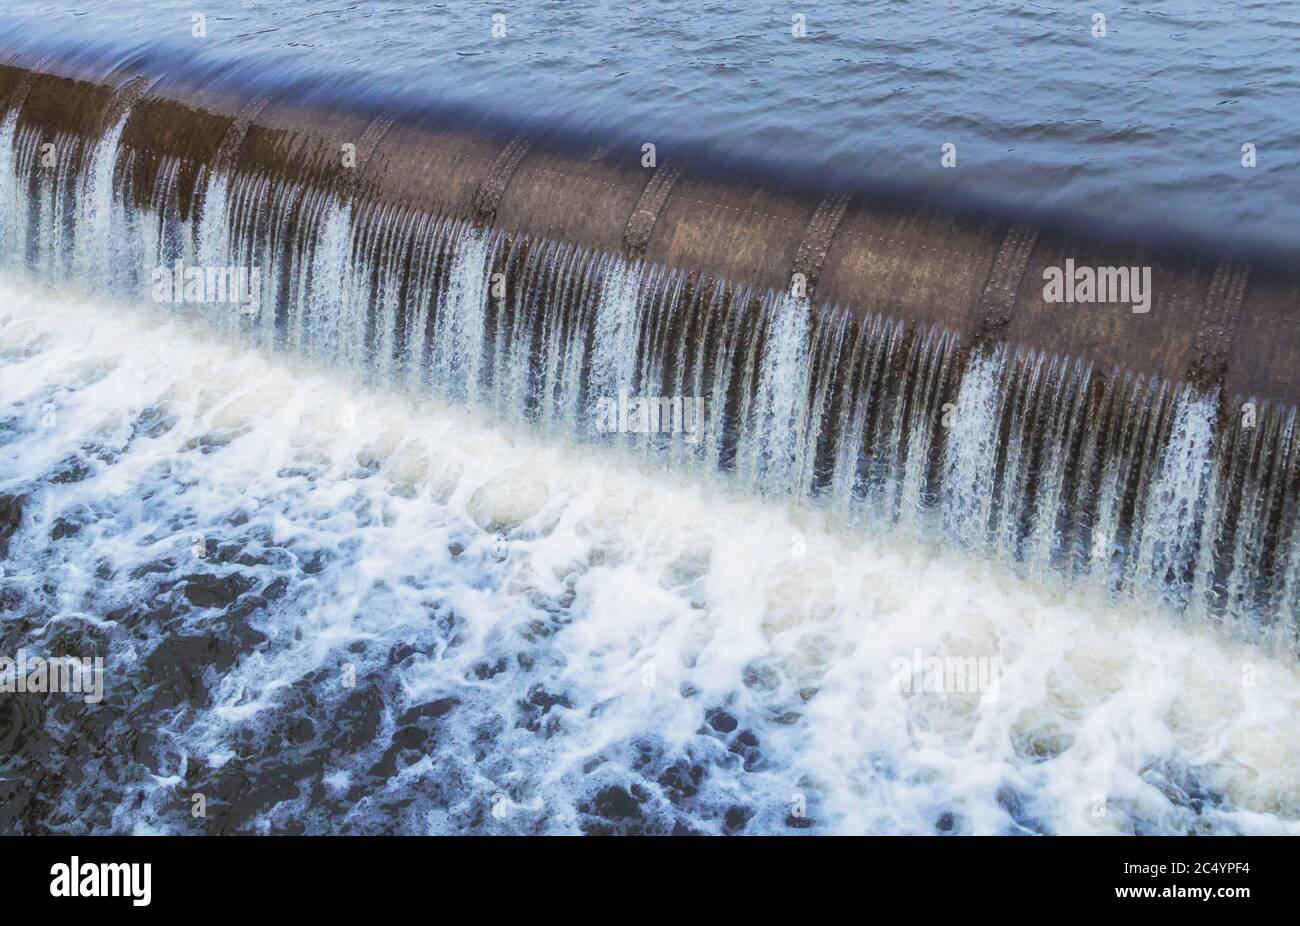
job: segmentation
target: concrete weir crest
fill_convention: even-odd
[[[1216,258],[1079,234],[1031,220],[976,214],[923,201],[911,206],[867,188],[829,193],[799,188],[760,170],[693,168],[690,159],[644,169],[635,148],[601,145],[585,151],[526,130],[503,137],[446,122],[400,118],[396,111],[322,113],[284,97],[222,95],[202,89],[159,88],[144,77],[95,79],[56,68],[48,58],[35,68],[0,66],[0,99],[43,130],[91,133],[119,111],[132,110],[123,142],[127,147],[203,163],[209,171],[242,169],[327,185],[344,198],[376,197],[404,208],[470,217],[479,226],[557,240],[764,290],[786,291],[801,277],[809,298],[889,314],[915,325],[942,325],[972,344],[1001,340],[1119,368],[1295,406],[1300,397],[1295,357],[1300,356],[1300,272],[1255,267],[1238,256]],[[1083,266],[1152,266],[1155,300],[1150,314],[1138,318],[1121,305],[1061,306],[1043,301],[1042,270],[1068,258]],[[338,168],[339,141],[354,138],[355,166]]]

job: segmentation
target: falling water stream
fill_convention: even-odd
[[[43,135],[5,112],[0,131],[0,511],[11,513],[0,588],[5,650],[88,647],[109,655],[106,710],[70,701],[3,706],[19,744],[4,767],[0,828],[117,831],[1057,832],[1298,831],[1300,680],[1293,655],[1300,603],[1300,462],[1294,409],[1261,404],[1249,426],[1222,411],[1224,396],[1004,344],[972,351],[953,331],[909,325],[862,307],[826,305],[252,173],[147,159],[121,143],[125,115],[98,138],[56,137],[53,164],[42,163]],[[898,662],[914,656],[992,661],[993,690],[900,689]],[[260,299],[212,301],[209,279],[177,278],[178,299],[158,299],[159,270],[255,268]],[[194,791],[212,801],[208,822],[186,813]]]

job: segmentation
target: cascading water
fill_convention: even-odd
[[[133,631],[104,645],[211,661],[221,680],[192,693],[159,662],[152,712],[163,711],[150,782],[107,768],[118,809],[92,824],[101,830],[171,830],[181,783],[218,794],[230,829],[706,830],[793,829],[916,831],[1286,831],[1295,829],[1294,731],[1285,725],[1262,742],[1218,741],[1191,720],[1248,658],[1289,698],[1300,697],[1291,655],[1300,611],[1300,463],[1294,411],[1244,403],[1033,351],[963,345],[953,332],[633,261],[227,166],[191,171],[122,147],[124,117],[98,139],[55,138],[56,162],[42,163],[43,135],[9,110],[0,123],[0,262],[33,281],[93,288],[148,304],[159,267],[256,269],[261,303],[179,299],[138,314],[106,309],[95,316],[112,349],[78,338],[75,303],[59,302],[48,320],[19,294],[0,313],[6,473],[30,493],[20,520],[34,552],[11,555],[10,575],[57,574],[56,593],[33,581],[1,592]],[[1001,701],[891,690],[887,658],[916,648],[1016,653]],[[599,425],[601,400],[659,402],[661,431],[627,435]],[[318,698],[304,682],[334,673],[341,659],[364,674],[396,666],[397,682]],[[166,617],[162,597],[215,608],[235,585],[218,644],[203,614]],[[1252,687],[1216,706],[1227,722],[1264,716],[1277,705]],[[19,464],[72,493],[63,511],[19,478]],[[1159,682],[1116,661],[1110,646],[1153,652]],[[40,424],[45,407],[72,417],[81,436],[71,444]],[[1116,795],[1117,815],[1098,823],[1085,809],[1098,787]],[[314,786],[248,791],[241,769]],[[320,745],[322,729],[367,730],[392,748],[344,739]],[[301,381],[266,360],[275,351],[309,360]],[[691,421],[685,401],[699,402],[699,440],[683,440],[671,424]],[[1016,589],[982,571],[992,561],[1022,573]],[[118,576],[125,588],[103,607],[99,575]],[[1186,627],[1135,618],[1143,612],[1185,613]],[[76,828],[55,800],[44,819]],[[192,549],[219,582],[183,563]],[[106,478],[119,501],[88,491]],[[964,777],[962,761],[991,773]],[[654,481],[666,466],[679,486]]]
[[[485,345],[485,307],[487,296],[488,241],[485,235],[472,228],[464,228],[453,258],[448,287],[442,294],[435,316],[435,328],[429,345],[431,374],[434,382],[449,396],[476,403],[481,396],[481,368]]]
[[[1214,420],[1217,404],[1214,398],[1182,394],[1178,399],[1173,413],[1169,437],[1160,466],[1151,488],[1142,523],[1142,537],[1134,569],[1137,574],[1151,580],[1157,593],[1167,593],[1182,597],[1197,565],[1196,555],[1207,514],[1205,507],[1207,499],[1212,499]]]
[[[348,369],[358,368],[366,348],[366,321],[361,306],[351,291],[352,253],[350,204],[342,204],[331,198],[322,204],[324,219],[317,225],[316,240],[310,251],[310,258],[304,262],[308,275],[304,286],[309,294],[303,311],[295,314],[288,343],[293,349],[337,363]]]
[[[4,116],[5,214],[12,216],[8,260],[26,251],[33,271],[63,274],[68,250],[84,258],[72,267],[88,282],[109,274],[105,261],[114,253],[133,262],[121,278],[147,282],[154,267],[176,256],[201,266],[252,264],[262,276],[265,305],[254,314],[239,306],[227,313],[255,344],[274,344],[390,382],[409,383],[517,419],[593,436],[597,400],[628,396],[699,400],[707,427],[698,444],[649,439],[640,445],[690,468],[730,470],[738,483],[757,492],[813,496],[828,510],[882,521],[928,519],[964,546],[976,542],[1035,569],[1053,565],[1156,591],[1253,625],[1261,608],[1294,627],[1297,602],[1287,576],[1295,572],[1296,477],[1289,410],[1260,408],[1247,436],[1239,421],[1218,422],[1219,400],[1165,384],[1102,376],[1087,365],[1023,350],[985,349],[966,356],[948,332],[909,330],[858,312],[740,288],[435,217],[406,215],[258,175],[210,173],[200,182],[200,219],[177,217],[175,171],[155,179],[150,203],[128,202],[136,162],[119,151],[125,115],[99,139],[76,142],[81,172],[40,166],[35,132],[17,131],[12,111]],[[1245,436],[1250,452],[1230,452]]]
[[[15,108],[10,108],[4,115],[0,125],[0,255],[8,255],[16,247],[18,223],[16,214],[17,204],[15,153],[15,135],[19,111]]]
[[[633,389],[636,375],[635,363],[640,354],[638,347],[640,320],[640,308],[638,300],[640,268],[619,262],[610,269],[601,283],[600,297],[596,309],[596,324],[594,332],[588,391],[588,395],[611,397]]]
[[[785,296],[768,300],[764,307],[765,320],[761,363],[751,409],[741,413],[749,425],[742,451],[741,477],[753,486],[796,490],[808,486],[806,469],[800,465],[809,435],[807,420],[809,402],[807,342],[811,308],[806,301]]]
[[[120,142],[127,118],[125,113],[107,133],[94,145],[89,164],[83,172],[83,186],[75,198],[82,212],[76,219],[74,249],[76,257],[75,274],[87,280],[108,280],[111,285],[114,271],[113,228],[122,224],[122,220],[114,221],[114,212],[118,207],[119,199],[114,192],[114,176]]]
[[[944,458],[943,495],[944,518],[948,529],[964,543],[981,542],[991,527],[999,438],[998,420],[1000,375],[1004,364],[1000,352],[975,357],[967,369],[957,401],[949,410],[952,417]],[[1009,457],[1021,448],[1018,444],[1007,449]],[[1010,498],[1004,504],[1011,515]]]

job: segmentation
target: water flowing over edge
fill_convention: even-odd
[[[304,355],[364,379],[454,399],[498,419],[528,422],[548,433],[606,443],[673,468],[725,475],[739,487],[770,497],[806,500],[844,521],[932,531],[961,545],[983,548],[1032,574],[1056,573],[1121,594],[1148,596],[1199,617],[1227,621],[1244,635],[1294,646],[1300,608],[1300,462],[1294,409],[1221,395],[1007,344],[972,348],[951,331],[915,326],[859,308],[827,305],[548,241],[259,174],[157,156],[121,145],[124,114],[99,138],[45,137],[10,108],[0,122],[0,260],[6,268],[51,280],[73,279],[120,297],[158,301],[166,311],[197,315],[249,346]]]

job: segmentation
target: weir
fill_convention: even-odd
[[[259,348],[299,352],[374,380],[431,393],[562,434],[634,446],[670,466],[716,472],[757,493],[805,498],[842,518],[921,524],[1035,570],[1142,594],[1293,644],[1300,611],[1300,444],[1297,434],[1300,274],[1285,262],[1080,232],[1061,222],[904,200],[882,189],[825,190],[760,168],[676,160],[671,150],[591,143],[435,114],[306,105],[293,93],[239,95],[121,70],[92,75],[47,60],[39,66],[0,65],[0,259],[8,268],[58,282],[72,279],[118,297],[149,300],[155,270],[176,265],[257,269],[261,306],[183,302],[163,309],[196,316]],[[1045,269],[1076,266],[1151,268],[1149,312],[1123,305],[1045,302]],[[698,399],[706,425],[702,441],[671,433],[607,434],[599,408],[622,395]]]

